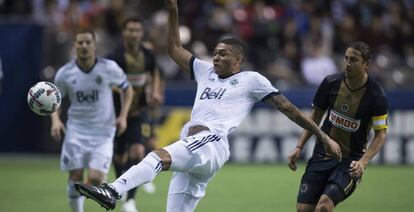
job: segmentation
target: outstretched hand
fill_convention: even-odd
[[[299,160],[301,153],[302,150],[300,148],[296,147],[293,151],[288,157],[288,164],[289,168],[293,171],[296,171],[297,167],[296,165],[296,161]]]

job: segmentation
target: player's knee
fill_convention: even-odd
[[[160,159],[162,163],[162,169],[163,171],[168,170],[171,166],[172,160],[171,156],[166,150],[162,149],[158,149],[153,151],[146,156],[148,156],[152,154]]]
[[[308,204],[298,203],[297,202],[296,209],[297,207],[297,212],[314,212],[315,210],[315,205]]]
[[[335,207],[333,202],[328,196],[324,195],[323,194],[319,201],[316,207],[316,212],[328,212],[333,211],[334,206]]]
[[[126,154],[121,154],[117,155],[114,155],[113,160],[114,164],[118,165],[122,165],[126,163],[128,159],[128,155]]]
[[[156,137],[152,137],[147,141],[146,150],[147,151],[151,151],[156,149],[157,145],[157,141]]]
[[[88,175],[88,183],[95,186],[98,186],[103,183],[106,175],[105,174],[101,172],[96,170],[90,169]]]
[[[333,204],[331,207],[328,203],[322,202],[324,203],[318,203],[317,207],[316,205],[316,210],[314,211],[319,212],[329,212],[333,211]]]
[[[145,146],[141,144],[135,144],[131,146],[129,153],[129,158],[133,160],[142,160],[140,159],[144,158],[145,154]]]
[[[81,195],[80,193],[76,191],[74,185],[77,182],[75,181],[69,180],[67,187],[67,195],[69,199],[75,199],[80,197]]]
[[[75,169],[77,170],[73,170],[69,171],[69,181],[80,182],[83,180],[83,169]]]

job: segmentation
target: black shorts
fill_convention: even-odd
[[[304,174],[302,177],[297,199],[297,203],[302,203],[316,205],[323,193],[327,195],[333,200],[335,205],[340,202],[344,200],[352,194],[356,187],[357,183],[360,180],[351,177],[349,171],[349,167],[352,160],[351,159],[347,160],[343,159],[342,163],[337,161],[337,160],[312,157],[309,161]],[[335,184],[339,189],[336,190],[337,194],[333,193],[332,190],[328,191],[326,186],[330,184]]]
[[[137,143],[142,144],[146,146],[148,141],[153,137],[154,133],[153,126],[147,112],[141,112],[138,117],[128,117],[127,122],[127,128],[125,132],[119,137],[115,137],[114,146],[114,154],[122,154],[127,152],[130,146]]]

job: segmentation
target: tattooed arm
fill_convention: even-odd
[[[266,103],[276,108],[294,122],[311,133],[315,135],[323,142],[328,146],[332,154],[340,160],[342,158],[342,154],[339,145],[321,130],[315,122],[306,116],[295,106],[282,94],[272,95],[265,99],[265,103]]]
[[[288,165],[290,169],[294,171],[297,169],[296,162],[298,159],[299,161],[302,151],[302,150],[306,143],[312,135],[309,131],[305,130],[304,130],[300,137],[298,142],[295,148],[292,153],[288,156]],[[310,118],[318,125],[321,121],[325,112],[326,111],[322,110],[314,108],[311,113]]]

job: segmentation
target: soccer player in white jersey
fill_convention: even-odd
[[[139,163],[132,167],[112,183],[97,187],[84,184],[75,184],[75,188],[83,195],[91,198],[107,209],[113,209],[116,205],[116,198],[130,189],[152,180],[159,172],[169,170],[174,172],[170,184],[167,206],[167,212],[189,212],[194,211],[199,201],[204,195],[208,183],[229,158],[229,147],[227,139],[227,135],[237,127],[247,115],[255,103],[262,100],[281,111],[293,121],[314,134],[324,142],[331,153],[340,160],[341,154],[338,144],[321,131],[316,124],[302,113],[293,105],[264,77],[257,72],[247,71],[239,71],[246,54],[244,45],[241,41],[232,38],[220,41],[215,47],[213,64],[199,60],[181,46],[178,30],[178,12],[176,0],[167,0],[167,5],[169,12],[168,53],[177,64],[197,82],[197,93],[190,121],[183,127],[180,140],[166,147],[151,152]]]
[[[62,133],[65,133],[62,147],[61,160],[61,170],[69,172],[67,191],[70,206],[73,212],[83,212],[83,198],[74,188],[74,183],[83,181],[84,169],[88,169],[87,183],[100,186],[109,170],[113,152],[113,138],[115,134],[116,126],[118,126],[118,133],[122,133],[125,129],[127,125],[126,121],[127,113],[131,103],[133,92],[123,71],[114,61],[96,57],[95,53],[96,45],[95,36],[92,30],[80,30],[76,35],[74,44],[76,49],[76,59],[69,62],[59,69],[55,78],[55,84],[59,89],[63,96],[67,96],[70,101],[70,106],[68,110],[68,119],[66,124],[67,130],[59,117],[59,113],[56,112],[51,115],[52,121],[51,134],[54,139],[58,141],[62,138]],[[121,102],[122,108],[119,117],[115,120],[112,95],[112,86],[118,86],[122,91],[124,97]]]

